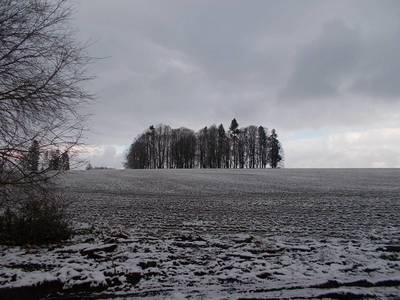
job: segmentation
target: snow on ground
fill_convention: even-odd
[[[119,297],[158,299],[261,299],[350,299],[359,298],[398,299],[400,295],[400,186],[400,170],[289,170],[194,170],[112,171],[96,170],[84,172],[72,172],[61,181],[63,191],[72,197],[71,210],[77,222],[87,221],[91,226],[79,223],[76,237],[65,245],[32,248],[0,247],[0,298],[35,297],[67,295],[71,297]]]

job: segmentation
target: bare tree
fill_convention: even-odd
[[[207,168],[207,164],[208,158],[207,159],[208,149],[208,129],[209,128],[205,127],[204,128],[200,130],[198,134],[198,138],[199,166],[201,168]]]
[[[247,138],[247,126],[246,128],[238,129],[237,140],[237,161],[239,168],[244,168],[248,160],[247,157],[248,152],[247,149],[247,143],[248,145]]]
[[[247,127],[247,142],[248,167],[251,168],[256,168],[256,160],[257,140],[257,127],[255,126],[251,126]]]
[[[23,167],[23,159],[26,155],[33,141],[37,141],[41,157],[47,151],[59,149],[64,153],[73,153],[73,147],[77,145],[82,133],[82,116],[79,112],[79,105],[92,97],[84,90],[83,83],[91,78],[87,74],[87,67],[91,60],[85,51],[85,46],[75,41],[74,34],[69,25],[69,21],[72,11],[66,0],[1,0],[0,5],[0,192],[7,190],[10,186],[36,184],[55,174],[44,167],[37,173]]]
[[[208,132],[208,143],[207,141],[208,147],[208,153],[207,155],[208,159],[207,163],[209,168],[216,168],[217,166],[217,146],[218,140],[217,142],[218,134],[218,130],[216,126],[217,125],[213,125],[209,127]]]

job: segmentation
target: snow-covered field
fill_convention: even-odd
[[[65,294],[69,297],[105,297],[198,299],[400,299],[400,170],[349,170],[281,170],[106,170],[74,171],[59,180],[60,190],[72,198],[70,208],[75,220],[80,223],[78,233],[71,242],[55,247],[23,249],[2,247],[0,259],[0,298],[19,296],[40,297],[49,293],[55,298]]]

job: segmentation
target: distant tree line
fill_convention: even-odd
[[[58,149],[44,150],[40,144],[37,140],[33,140],[32,144],[26,152],[21,158],[23,167],[26,173],[41,173],[47,171],[54,171],[59,170],[65,171],[70,169],[70,158],[67,150],[62,152]]]
[[[223,125],[206,127],[197,132],[186,128],[173,129],[166,125],[150,126],[146,131],[139,135],[131,145],[126,156],[125,168],[134,169],[192,168],[265,168],[269,167],[274,168],[282,166],[283,158],[283,150],[275,128],[269,132],[264,126],[251,126],[240,128],[237,120],[233,119],[227,132]]]
[[[88,170],[86,171],[91,170],[113,170],[114,168],[102,166],[92,166],[92,165],[89,161],[88,164],[86,166],[85,170]]]

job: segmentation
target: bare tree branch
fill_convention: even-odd
[[[80,105],[93,98],[84,87],[84,83],[93,78],[87,75],[87,66],[93,61],[86,53],[84,44],[76,42],[69,22],[72,11],[66,0],[2,0],[0,4],[0,193],[10,186],[36,185],[58,174],[42,164],[41,171],[31,172],[25,168],[24,163],[28,150],[33,141],[38,141],[41,157],[48,151],[58,149],[62,152],[73,152],[78,145],[83,131],[83,117],[79,111]]]

